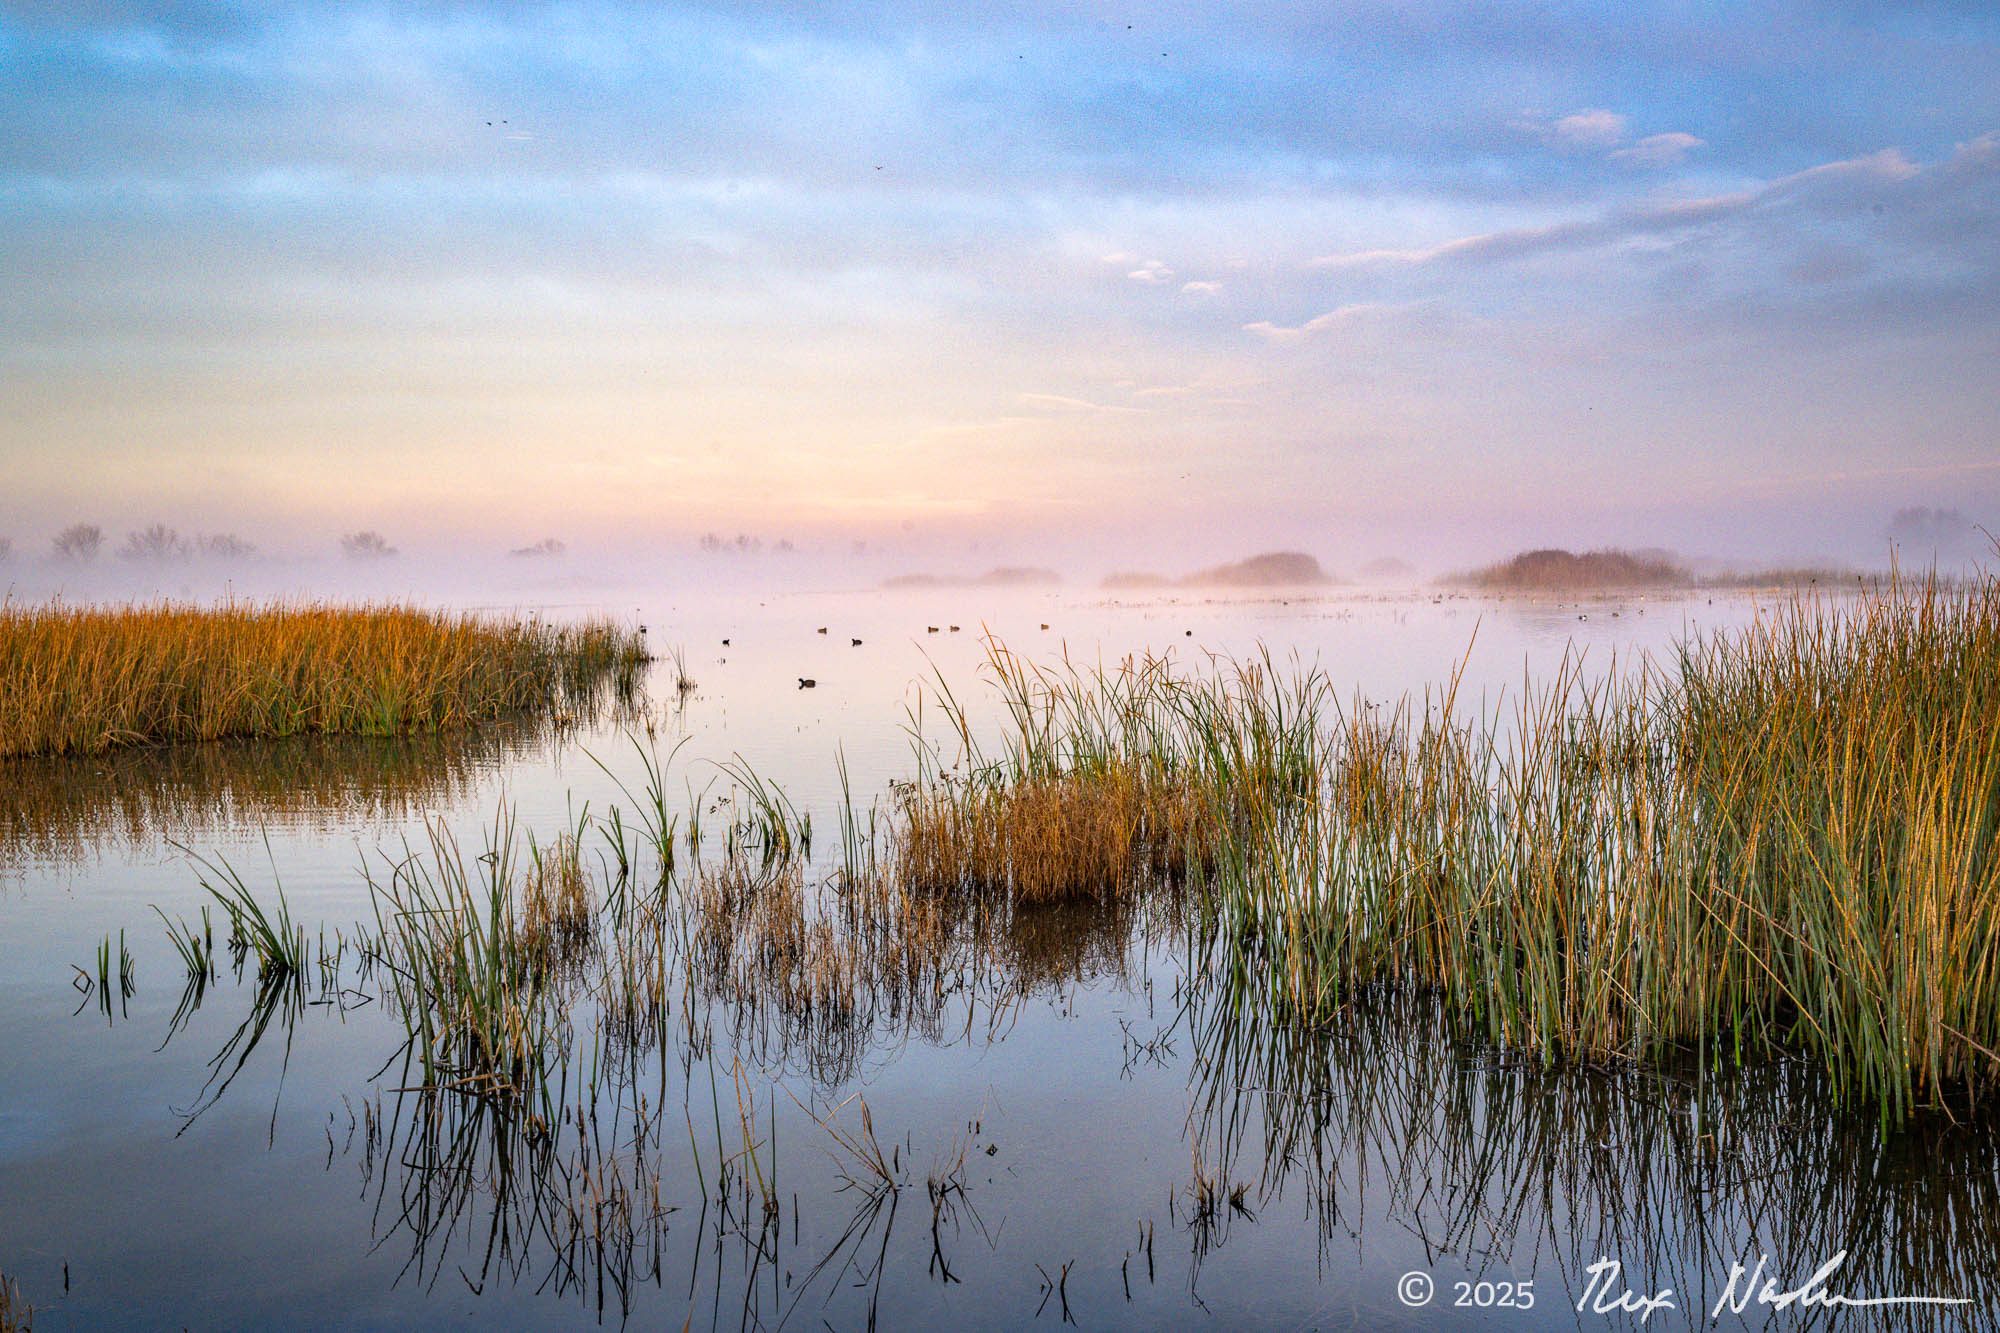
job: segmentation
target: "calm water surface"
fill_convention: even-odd
[[[35,1327],[880,1327],[1555,1328],[1640,1325],[1616,1296],[1672,1294],[1643,1326],[1991,1328],[2000,1316],[2000,1160],[1986,1131],[1927,1123],[1893,1134],[1827,1110],[1827,1090],[1794,1065],[1760,1067],[1719,1085],[1678,1071],[1541,1071],[1454,1044],[1421,1004],[1362,1006],[1331,1032],[1284,1035],[1216,1005],[1200,977],[1205,944],[1185,903],[1156,899],[961,924],[968,962],[923,996],[876,987],[860,1015],[816,1025],[719,978],[675,990],[667,1032],[603,1043],[619,1060],[579,1061],[564,1105],[587,1108],[538,1155],[510,1127],[467,1118],[427,1129],[405,1093],[401,1026],[354,976],[310,984],[307,1003],[259,1009],[255,979],[224,978],[183,1014],[183,971],[156,913],[192,918],[205,900],[192,854],[227,861],[328,941],[374,919],[362,865],[382,870],[435,819],[475,853],[504,804],[541,841],[630,799],[644,726],[628,714],[550,734],[529,728],[442,739],[215,745],[0,767],[0,1267],[35,1307]],[[1199,667],[1213,654],[1318,664],[1359,707],[1461,680],[1459,707],[1504,715],[1521,682],[1579,653],[1588,675],[1756,614],[1747,598],[1500,602],[1399,595],[1240,600],[942,591],[680,600],[638,590],[545,609],[554,616],[606,611],[645,624],[656,651],[677,647],[694,691],[679,697],[667,659],[653,670],[649,716],[675,792],[727,824],[733,762],[779,783],[814,820],[821,860],[834,842],[841,761],[862,804],[914,769],[913,732],[937,737],[940,684],[991,726],[999,709],[980,672],[989,633],[1037,661],[1090,665],[1153,652]],[[1712,1310],[1740,1262],[1793,1289],[1844,1250],[1831,1292],[1968,1297],[1970,1305]],[[105,1008],[72,980],[123,933],[136,984]]]

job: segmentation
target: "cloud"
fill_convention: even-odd
[[[1560,143],[1582,148],[1610,147],[1623,141],[1627,133],[1627,119],[1623,115],[1604,109],[1587,109],[1558,119],[1550,128],[1550,135]]]
[[[1130,413],[1142,413],[1146,409],[1112,404],[1104,404],[1070,396],[1042,393],[1021,392],[1018,396],[1019,400],[1028,406],[1050,411],[1079,414]]]
[[[1250,376],[1210,371],[1201,374],[1186,382],[1145,386],[1133,389],[1132,396],[1139,399],[1166,398],[1196,398],[1215,403],[1241,403],[1247,400],[1239,396],[1245,391],[1260,388],[1269,382],[1262,376]]]
[[[2000,170],[2000,130],[1983,134],[1972,140],[1957,145],[1952,155],[1944,164],[1944,169],[1948,174],[1971,173],[1990,173]]]
[[[1285,344],[1298,343],[1316,335],[1351,326],[1394,309],[1378,303],[1350,303],[1318,315],[1297,326],[1286,326],[1267,321],[1260,321],[1243,325],[1243,331],[1254,334],[1272,343]]]
[[[1679,163],[1690,151],[1705,146],[1705,140],[1683,131],[1655,133],[1630,143],[1630,122],[1626,116],[1599,107],[1573,113],[1550,122],[1538,116],[1523,117],[1512,122],[1513,128],[1568,151],[1601,152],[1610,160],[1637,167],[1657,167]]]
[[[1403,6],[1167,7],[1159,46],[1124,48],[1096,13],[1053,7],[802,6],[456,5],[408,19],[398,7],[205,6],[229,27],[198,30],[161,7],[87,0],[0,22],[0,184],[0,381],[8,384],[0,533],[110,490],[148,508],[147,480],[219,452],[305,509],[343,507],[389,472],[348,460],[408,451],[404,475],[453,476],[497,432],[553,458],[579,433],[632,458],[704,459],[690,484],[603,501],[636,514],[879,494],[916,509],[977,483],[1001,498],[1123,495],[1060,450],[1082,432],[1144,450],[1269,440],[1272,471],[1244,484],[1276,499],[1315,494],[1330,406],[1347,430],[1438,442],[1438,460],[1471,465],[1469,440],[1516,439],[1523,452],[1481,484],[1548,457],[1596,459],[1587,481],[1649,493],[1661,473],[1793,448],[1916,457],[1974,430],[1990,446],[1995,400],[1976,363],[2000,338],[2000,142],[1950,143],[1994,126],[1991,26],[1966,6],[1920,5],[1879,24],[1810,4],[1722,25],[1674,6],[1479,6],[1477,18]],[[1250,367],[1273,377],[1239,435],[1184,409],[1188,381]],[[553,464],[473,480],[527,506],[599,502]],[[1006,449],[981,436],[946,443],[943,469],[915,466],[920,430],[1005,412]],[[1899,187],[1900,157],[1779,184],[1796,167],[1899,141],[1923,161],[1921,179]],[[1386,504],[1433,500],[1432,468],[1410,483],[1387,462],[1351,489]],[[813,459],[768,485],[761,440]],[[1521,368],[1590,366],[1563,394]],[[1878,341],[1849,353],[1824,345],[1849,326]],[[1417,303],[1410,314],[1363,315],[1361,302]],[[1706,184],[1654,189],[1696,163]],[[1096,415],[1105,403],[1156,407],[1149,416]],[[1600,428],[1626,394],[1629,433]],[[20,485],[11,466],[24,455],[46,480]]]
[[[1201,296],[1212,296],[1220,293],[1223,287],[1223,283],[1216,281],[1198,280],[1185,282],[1180,290],[1185,294]]]
[[[1440,263],[1500,261],[1614,246],[1643,237],[1674,233],[1811,197],[1871,192],[1912,179],[1923,171],[1891,147],[1869,155],[1819,165],[1743,191],[1628,209],[1594,217],[1471,235],[1423,248],[1366,250],[1318,257],[1309,266],[1335,270],[1426,266]],[[1980,154],[1963,149],[1939,170],[1965,170],[1961,163],[1980,163]]]
[[[1704,146],[1706,141],[1696,136],[1682,132],[1669,132],[1646,137],[1627,147],[1608,153],[1609,159],[1637,166],[1648,167],[1670,165],[1680,162],[1690,151]]]

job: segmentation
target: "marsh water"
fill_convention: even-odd
[[[863,807],[911,772],[947,689],[981,726],[1002,721],[981,673],[989,636],[1036,661],[1093,664],[1145,653],[1316,663],[1359,708],[1460,681],[1457,707],[1503,714],[1521,681],[1580,655],[1586,677],[1757,614],[1751,597],[1481,601],[1414,592],[1244,599],[938,590],[692,598],[629,590],[502,605],[560,615],[607,612],[645,625],[658,659],[641,702],[572,721],[438,738],[227,743],[0,765],[0,1267],[40,1328],[711,1327],[1570,1328],[1644,1326],[1989,1328],[2000,1315],[2000,1135],[1935,1117],[1893,1130],[1843,1111],[1809,1066],[1778,1061],[1735,1071],[1540,1068],[1460,1042],[1421,997],[1382,997],[1304,1033],[1232,1008],[1212,982],[1200,914],[1170,889],[1093,905],[982,914],[941,927],[953,960],[915,989],[864,957],[842,982],[861,999],[830,1018],[799,1015],[748,971],[664,958],[668,1019],[645,1033],[614,1033],[583,1003],[555,1122],[526,1128],[475,1099],[442,1119],[415,1104],[402,1024],[340,948],[376,922],[367,881],[444,829],[474,859],[504,812],[542,843],[631,807],[646,755],[667,763],[667,786],[720,837],[741,813],[746,765],[813,817],[815,863],[837,853],[839,803]],[[161,918],[196,920],[224,861],[259,895],[279,893],[330,965],[291,1000],[262,996],[253,968],[191,994]],[[1787,1293],[1961,1300],[1841,1308]],[[97,986],[106,941],[117,981]]]

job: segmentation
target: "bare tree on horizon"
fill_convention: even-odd
[[[55,556],[60,559],[82,562],[87,562],[95,559],[102,545],[103,537],[102,529],[94,524],[78,523],[66,528],[55,537],[52,544]]]
[[[257,546],[231,533],[201,535],[194,543],[197,553],[205,557],[219,559],[244,559],[256,554]]]
[[[118,555],[122,559],[133,561],[162,561],[187,558],[192,552],[190,546],[175,530],[162,523],[156,522],[143,530],[130,532]]]
[[[351,559],[377,559],[395,556],[398,550],[390,545],[380,533],[372,530],[364,530],[344,535],[340,540],[340,546],[344,555]]]

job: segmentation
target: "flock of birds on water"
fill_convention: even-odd
[[[942,632],[959,633],[963,628],[955,623],[946,626],[926,625],[927,634],[937,634]],[[817,687],[817,679],[810,677],[797,677],[798,689],[812,689]],[[850,647],[862,647],[864,640],[858,637],[850,637]],[[815,633],[824,636],[830,634],[830,626],[819,626]],[[725,637],[720,640],[722,647],[730,647],[733,639]],[[1045,632],[1051,628],[1049,622],[1040,622],[1039,628]],[[1588,621],[1588,613],[1579,613],[1577,619]],[[643,624],[638,627],[640,635],[647,633],[647,627]],[[1432,598],[1433,604],[1438,604],[1443,600],[1441,596]],[[1192,628],[1184,631],[1184,637],[1192,637]],[[1611,616],[1616,619],[1621,613],[1613,609]],[[1638,614],[1644,615],[1644,608],[1638,608]],[[1710,597],[1709,604],[1714,602]]]
[[[926,627],[927,633],[932,634],[943,632],[958,633],[962,631],[962,627],[956,624],[951,624],[946,627],[931,625]],[[797,677],[799,689],[810,689],[818,687],[816,678],[805,677]],[[851,647],[862,647],[864,641],[857,637],[850,637]],[[823,636],[830,633],[828,626],[817,627],[816,633]],[[732,640],[728,637],[723,637],[720,642],[723,647],[731,647]],[[648,632],[648,627],[642,623],[637,629],[642,636]],[[1049,622],[1040,622],[1040,629],[1046,631],[1050,629]],[[1192,637],[1192,629],[1184,631],[1185,637]]]
[[[816,678],[798,677],[798,688],[803,689],[817,688]],[[943,632],[939,626],[931,625],[926,627],[927,633],[932,634]],[[947,628],[950,633],[961,633],[961,626],[951,623]],[[861,647],[864,641],[859,638],[851,638],[851,647]],[[822,626],[815,631],[821,635],[829,634],[829,627]],[[1040,630],[1047,631],[1050,627],[1048,622],[1040,622]],[[723,646],[730,646],[730,639],[724,638],[722,642]],[[1185,637],[1192,637],[1192,629],[1184,631]]]

